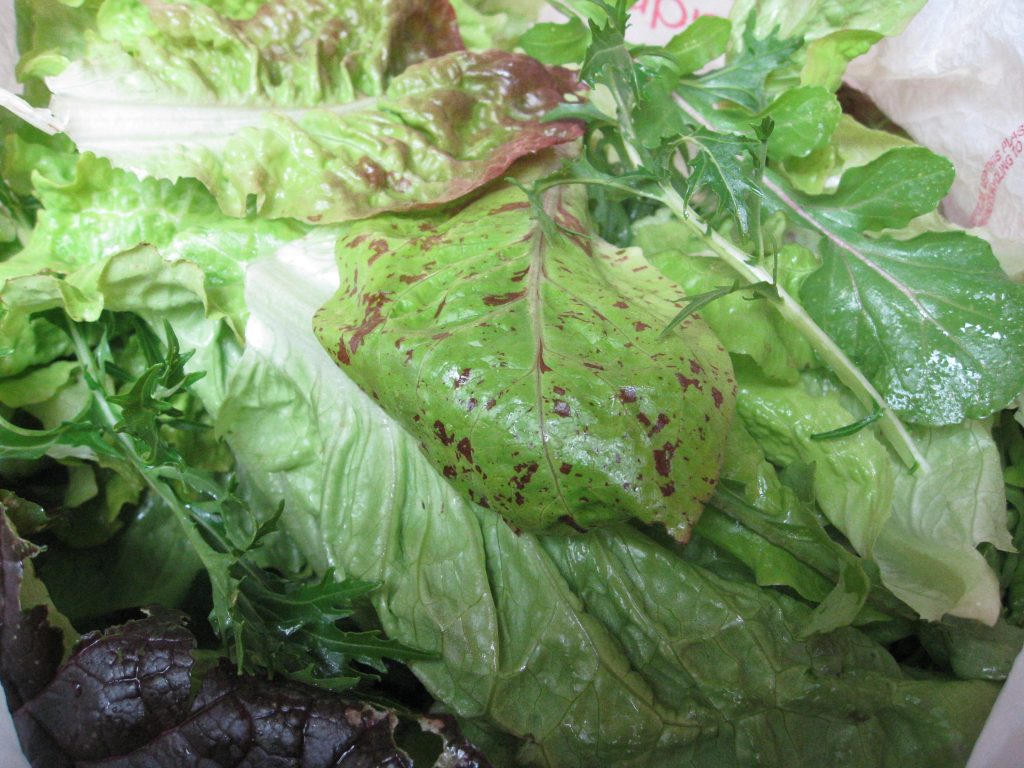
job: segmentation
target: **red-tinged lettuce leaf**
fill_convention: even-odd
[[[49,622],[47,605],[41,604],[29,608],[22,595],[22,586],[26,579],[25,561],[39,553],[39,548],[16,536],[6,515],[14,497],[5,493],[0,518],[0,604],[0,681],[4,687],[9,708],[15,709],[38,694],[52,678],[64,655],[63,632]]]
[[[144,176],[198,178],[213,194],[225,213],[328,223],[441,204],[457,198],[500,175],[517,158],[578,137],[580,130],[571,120],[542,124],[539,120],[577,86],[567,72],[552,70],[525,56],[497,51],[464,52],[448,0],[394,0],[371,4],[355,0],[274,0],[249,21],[236,22],[207,8],[126,0],[102,7],[97,32],[87,34],[85,51],[46,81],[53,95],[50,107],[78,146]],[[46,70],[53,58],[39,55],[37,69]]]
[[[140,94],[190,93],[202,102],[230,101],[286,105],[323,98],[345,99],[381,93],[388,77],[417,62],[464,48],[455,13],[448,0],[380,0],[372,4],[351,0],[249,0],[221,2],[134,0],[102,1],[27,0],[19,6],[19,31],[23,33],[19,74],[24,78],[56,76],[69,68],[93,68],[97,75],[135,74],[124,84]],[[95,84],[99,95],[116,84],[105,78]]]
[[[705,324],[693,315],[666,336],[661,333],[679,310],[678,291],[634,250],[619,250],[588,236],[556,232],[542,221],[582,233],[587,209],[578,188],[557,187],[543,194],[544,213],[534,216],[521,190],[504,186],[446,219],[379,218],[354,227],[337,244],[341,278],[338,294],[316,314],[314,332],[349,376],[419,440],[436,468],[468,498],[503,515],[514,526],[529,530],[577,530],[631,518],[662,523],[677,537],[684,540],[715,485],[733,410],[734,382],[729,358]]]
[[[23,610],[26,582],[25,560],[38,553],[38,548],[17,536],[5,516],[0,516],[0,618],[0,676],[22,746],[31,764],[40,768],[199,768],[212,765],[229,768],[410,768],[414,765],[394,741],[395,714],[309,686],[237,673],[223,660],[211,667],[197,663],[196,641],[178,612],[153,608],[145,618],[82,637],[63,664],[63,633],[52,625],[47,605]],[[483,754],[463,737],[454,722],[446,718],[423,718],[420,726],[441,736],[445,743],[435,765],[439,768],[491,768]]]

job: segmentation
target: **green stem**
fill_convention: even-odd
[[[800,332],[821,358],[869,411],[880,410],[882,415],[878,422],[883,433],[901,459],[910,467],[928,471],[928,464],[906,428],[887,404],[884,398],[858,368],[794,298],[780,286],[776,285],[777,297],[771,303],[781,315]],[[748,254],[708,226],[674,189],[666,183],[661,185],[661,201],[675,216],[708,244],[717,255],[749,283],[774,282],[770,273],[762,265],[750,263]]]
[[[212,559],[217,555],[202,537],[196,526],[201,523],[186,507],[168,485],[157,476],[139,454],[128,435],[115,429],[119,420],[106,396],[102,383],[102,373],[89,347],[76,324],[69,321],[66,326],[76,354],[86,373],[95,383],[93,394],[109,430],[121,444],[126,456],[134,465],[138,473],[150,488],[173,512],[188,540],[208,571],[216,571],[221,565]]]

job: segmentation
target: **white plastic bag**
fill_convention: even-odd
[[[870,53],[851,63],[846,80],[870,96],[893,121],[903,127],[917,142],[951,159],[958,176],[943,209],[950,220],[965,227],[980,228],[977,233],[991,240],[1008,274],[1024,278],[1024,8],[1020,0],[930,0],[900,36],[881,41]]]

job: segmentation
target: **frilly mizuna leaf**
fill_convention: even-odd
[[[516,527],[533,530],[581,528],[632,518],[661,523],[683,540],[714,487],[733,410],[734,382],[729,358],[700,318],[690,317],[664,339],[659,334],[678,311],[678,291],[634,250],[618,250],[586,235],[550,233],[536,221],[521,191],[506,187],[475,202],[448,220],[379,219],[356,227],[337,245],[342,278],[338,294],[315,316],[315,333],[351,377],[420,440],[436,468],[469,498],[501,514]],[[544,194],[545,215],[573,232],[584,231],[584,199],[558,187]]]
[[[46,81],[53,95],[50,107],[77,145],[141,175],[197,178],[215,195],[224,213],[240,217],[253,210],[269,218],[291,217],[324,223],[440,204],[455,199],[498,176],[517,158],[580,135],[575,122],[539,122],[575,85],[568,73],[548,69],[526,56],[496,51],[464,52],[447,0],[397,0],[369,5],[353,0],[270,2],[249,21],[232,21],[207,8],[126,0],[104,5],[98,16],[98,31],[86,33],[86,53]]]

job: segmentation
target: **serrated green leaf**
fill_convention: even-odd
[[[734,218],[744,236],[749,231],[751,224],[749,204],[753,198],[762,195],[753,176],[753,161],[750,152],[753,147],[752,141],[741,136],[716,132],[706,128],[700,128],[685,139],[694,151],[690,174],[687,180],[687,199],[698,191],[714,196],[718,203],[717,214]]]
[[[73,454],[75,449],[84,449],[83,457],[88,457],[94,453],[117,455],[89,423],[67,423],[50,430],[25,429],[0,418],[0,458],[39,459],[59,447],[66,446]]]
[[[765,82],[771,72],[786,61],[799,47],[801,41],[794,39],[781,39],[773,34],[761,39],[755,38],[749,27],[743,39],[743,46],[721,67],[694,78],[684,78],[678,87],[679,92],[686,101],[701,105],[705,112],[712,113],[720,102],[731,102],[752,112],[759,112],[767,106],[768,98],[765,92]]]

